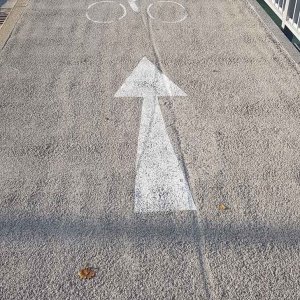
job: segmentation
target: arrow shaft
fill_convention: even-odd
[[[163,119],[157,96],[148,96],[144,97],[143,101],[140,127],[138,143],[137,157],[136,166],[137,170],[139,167],[140,161],[146,148],[149,147],[149,143],[151,143],[151,136],[153,133],[153,129],[156,123],[163,121]]]
[[[187,183],[167,132],[157,96],[148,96],[144,98],[142,110],[141,123],[139,135],[136,169],[135,204],[135,211],[140,212],[178,210],[194,210],[195,206]]]

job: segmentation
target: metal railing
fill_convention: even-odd
[[[282,28],[288,27],[288,28],[295,36],[299,41],[300,39],[300,0],[264,0],[268,5],[277,15],[281,20],[282,22]]]

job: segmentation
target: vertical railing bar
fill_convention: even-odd
[[[296,27],[297,25],[297,23],[299,22],[297,22],[299,18],[300,12],[300,0],[299,0],[296,2],[295,9],[295,14],[296,12],[295,19],[296,17],[295,22]]]
[[[281,25],[282,29],[284,29],[288,28],[294,36],[296,36],[299,40],[300,38],[300,0],[264,0],[269,6],[278,16],[281,20]]]
[[[299,11],[298,20],[297,25],[298,31],[300,28],[300,9]],[[297,0],[299,1],[300,1],[300,0]]]
[[[296,15],[296,9],[298,1],[296,0],[294,9],[292,17],[292,21],[294,24],[295,13]]]
[[[279,0],[278,3],[279,9],[283,8],[282,7],[282,0]]]
[[[283,30],[285,28],[288,16],[288,13],[290,4],[290,0],[286,0],[285,3],[285,9],[283,11],[282,22],[282,26]]]

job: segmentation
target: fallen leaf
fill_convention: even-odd
[[[228,209],[228,208],[224,203],[220,203],[219,205],[218,203],[218,208],[220,211],[224,211]]]
[[[94,271],[90,268],[85,268],[81,269],[78,273],[78,274],[81,280],[82,279],[90,279],[94,277],[95,277],[96,274],[95,271]]]

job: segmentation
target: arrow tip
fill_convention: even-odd
[[[115,97],[136,97],[159,96],[187,96],[176,84],[171,81],[168,77],[161,73],[157,67],[144,56],[137,66],[132,72],[130,76],[126,79],[124,83],[118,91],[116,92]]]

